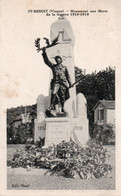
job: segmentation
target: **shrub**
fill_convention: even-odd
[[[93,124],[91,132],[92,133],[91,136],[95,141],[97,143],[102,143],[104,145],[111,144],[115,144],[115,126],[111,124],[107,124],[105,130],[103,126],[95,124]]]
[[[111,124],[107,124],[106,127],[106,129],[104,131],[104,138],[103,143],[106,144],[115,144],[115,125]]]
[[[9,125],[7,127],[7,143],[10,144],[22,144],[29,143],[33,143],[33,137],[34,139],[33,133],[33,129],[35,129],[31,126],[33,126],[32,123],[28,123],[24,124],[22,123],[17,127],[13,127]]]

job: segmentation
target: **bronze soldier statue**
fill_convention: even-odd
[[[57,105],[57,104],[61,106],[61,112],[65,112],[64,105],[65,101],[70,98],[69,92],[69,88],[74,86],[71,83],[71,81],[69,73],[66,67],[62,63],[62,58],[59,56],[55,56],[55,58],[56,64],[51,63],[49,59],[48,58],[46,51],[46,48],[43,48],[42,51],[43,51],[42,54],[45,64],[51,68],[53,75],[53,79],[51,81],[51,86],[50,84],[51,91],[51,95],[50,108],[47,110],[55,110],[55,105]]]

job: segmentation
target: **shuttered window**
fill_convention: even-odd
[[[101,109],[101,107],[98,111],[98,120],[104,120],[104,109]]]

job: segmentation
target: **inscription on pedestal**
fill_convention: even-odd
[[[82,130],[84,128],[81,126],[74,126],[74,130]]]
[[[46,124],[44,119],[42,122],[38,122],[36,118],[35,123],[35,128],[34,141],[35,142],[40,140],[40,138],[45,138],[46,128]]]
[[[76,143],[77,139],[79,143],[80,142],[83,146],[83,144],[85,145],[89,139],[88,126],[88,118],[86,121],[86,118],[84,122],[84,120],[75,118],[76,119],[71,120],[71,137]]]
[[[57,144],[63,141],[69,141],[70,136],[69,131],[68,121],[62,121],[62,119],[58,118],[59,119],[55,118],[54,118],[52,119],[50,120],[52,121],[46,121],[46,132],[45,145]]]

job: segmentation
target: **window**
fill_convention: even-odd
[[[100,108],[98,111],[98,120],[104,120],[104,109]]]

